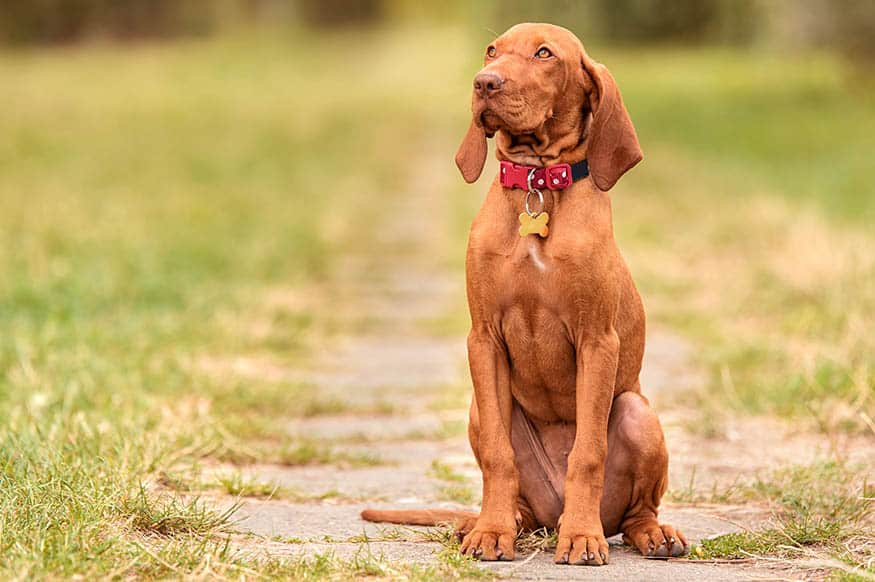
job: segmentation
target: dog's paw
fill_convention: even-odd
[[[691,546],[682,532],[669,525],[660,525],[654,520],[624,532],[623,539],[625,543],[636,547],[643,556],[657,558],[679,557],[687,554]]]
[[[574,519],[564,518],[559,531],[557,547],[554,559],[555,563],[560,564],[599,566],[609,564],[609,551],[607,542],[600,524],[595,527],[577,526]]]
[[[493,561],[497,560],[510,561],[514,560],[514,545],[516,537],[516,531],[512,529],[493,527],[478,524],[464,536],[460,546],[460,553],[486,561]]]

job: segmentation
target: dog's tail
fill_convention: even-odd
[[[367,521],[389,523],[404,525],[435,526],[440,524],[449,523],[457,527],[467,520],[478,518],[478,513],[469,511],[446,509],[416,509],[394,510],[365,509],[361,513],[361,518]]]

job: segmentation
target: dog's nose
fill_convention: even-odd
[[[500,91],[505,79],[494,73],[488,72],[482,72],[477,75],[474,80],[474,88],[477,94],[481,97],[491,96]]]

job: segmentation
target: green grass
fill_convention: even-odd
[[[875,258],[872,233],[866,229],[875,214],[875,192],[866,156],[875,138],[867,129],[875,119],[875,88],[828,54],[793,57],[714,50],[687,52],[670,50],[629,54],[619,51],[611,59],[645,149],[645,162],[627,176],[613,195],[618,239],[631,264],[652,320],[683,331],[696,341],[698,359],[708,372],[709,385],[693,402],[705,413],[704,434],[720,435],[719,411],[771,413],[804,420],[825,431],[852,430],[875,435],[875,345],[865,328],[875,305]]]
[[[455,470],[450,466],[435,459],[432,463],[429,475],[445,483],[437,489],[437,499],[444,501],[449,501],[466,505],[470,505],[479,501],[479,496],[467,482],[467,478],[463,475]]]
[[[344,41],[252,35],[220,40],[36,50],[0,54],[0,74],[4,79],[4,106],[0,112],[0,273],[0,509],[0,546],[5,550],[0,575],[164,578],[202,571],[204,564],[235,576],[256,567],[268,576],[286,576],[304,566],[251,559],[227,548],[221,537],[228,519],[183,496],[157,494],[142,487],[162,471],[171,472],[205,455],[251,462],[373,464],[377,459],[302,442],[262,443],[287,417],[340,411],[343,406],[285,378],[282,370],[293,368],[312,336],[337,332],[329,316],[314,321],[312,305],[284,299],[312,295],[331,303],[323,284],[335,257],[370,237],[378,200],[407,180],[393,149],[418,140],[418,125],[435,121],[446,94],[417,99],[418,88],[431,78],[426,66],[399,91],[392,59],[416,32],[389,36],[369,53],[350,54]],[[440,39],[418,35],[420,59],[434,64]],[[239,375],[231,365],[241,357],[257,364],[255,375]],[[316,42],[318,59],[300,59]],[[343,78],[331,72],[341,64],[350,71]]]
[[[459,544],[451,528],[432,528],[426,531],[395,527],[382,529],[375,537],[364,533],[344,539],[312,540],[319,541],[354,543],[359,544],[358,550],[348,558],[341,558],[331,551],[272,564],[273,570],[297,580],[330,580],[371,577],[420,581],[447,580],[495,579],[496,575],[489,570],[479,567],[477,560],[459,553]],[[375,553],[370,544],[374,542],[402,540],[413,541],[428,541],[441,544],[441,549],[435,553],[433,563],[426,565],[410,564],[388,559],[382,554]],[[299,544],[308,542],[297,538],[288,539],[279,538],[270,541],[288,544]],[[271,570],[266,570],[266,575],[275,575]]]
[[[778,191],[744,201],[735,200],[729,191],[738,180],[729,169],[715,176],[670,148],[656,149],[651,158],[650,178],[643,172],[630,179],[615,199],[619,236],[641,288],[652,321],[677,328],[696,340],[698,360],[707,370],[709,385],[696,396],[697,407],[704,411],[727,410],[776,414],[808,420],[808,424],[826,430],[855,430],[873,434],[871,419],[875,417],[875,351],[865,323],[875,301],[875,258],[871,251],[871,236],[853,225],[839,226],[811,209],[781,198]],[[718,194],[704,202],[701,189],[712,189]],[[679,184],[672,176],[680,171],[688,180]],[[651,227],[652,222],[660,225],[658,234],[647,234]]]
[[[480,501],[480,496],[474,492],[474,488],[468,483],[468,479],[450,466],[436,459],[431,462],[431,468],[429,475],[444,482],[437,490],[437,498],[442,501],[450,501],[464,505],[471,505]]]
[[[427,581],[453,579],[492,579],[496,576],[489,571],[479,567],[476,560],[460,554],[457,547],[448,547],[441,551],[433,565],[423,566],[412,564],[403,564],[387,559],[384,555],[373,553],[366,545],[349,559],[341,559],[330,553],[294,560],[285,568],[292,578],[298,580],[348,579],[367,577],[376,577],[388,579],[400,579],[416,581]]]
[[[436,459],[432,461],[430,475],[442,481],[444,481],[459,483],[466,481],[465,476],[457,472],[450,466]]]
[[[740,185],[730,193],[742,199],[763,189],[775,190],[795,200],[813,200],[825,213],[863,225],[875,218],[875,186],[869,178],[871,165],[867,155],[875,146],[875,137],[869,129],[875,122],[875,85],[868,77],[827,53],[786,55],[713,49],[637,51],[631,54],[607,49],[603,52],[606,63],[614,68],[645,149],[670,145],[680,148],[698,163],[723,170],[730,169],[740,178]]]
[[[712,501],[743,503],[752,502],[768,503],[773,514],[770,524],[757,530],[723,535],[705,541],[693,548],[692,557],[696,559],[742,559],[766,555],[781,556],[791,560],[821,560],[829,568],[841,570],[843,564],[850,568],[865,568],[875,554],[875,537],[872,533],[875,522],[875,490],[868,481],[871,469],[835,462],[825,462],[811,465],[782,468],[765,477],[758,477],[748,482],[738,483]]]
[[[450,483],[440,487],[436,494],[437,498],[442,501],[448,501],[464,505],[471,505],[479,502],[480,497],[470,485],[454,483]]]
[[[130,526],[136,531],[170,537],[182,534],[200,534],[209,535],[228,531],[228,520],[237,507],[233,507],[219,514],[199,499],[184,500],[175,496],[163,496],[150,494],[142,486],[135,496],[122,500],[121,512],[130,516]]]
[[[389,464],[377,454],[369,451],[345,450],[336,443],[303,440],[296,438],[283,437],[281,425],[277,424],[275,438],[268,440],[242,440],[224,430],[218,431],[211,443],[204,447],[204,454],[216,460],[243,466],[259,463],[266,463],[290,467],[313,465],[333,465],[346,468],[376,466]],[[280,409],[277,413],[280,417],[284,412]]]
[[[238,470],[222,472],[211,476],[205,476],[191,470],[186,473],[161,473],[156,481],[171,491],[197,494],[208,492],[218,492],[240,498],[250,498],[289,501],[296,503],[319,502],[327,500],[361,500],[361,498],[348,497],[335,489],[318,492],[305,492],[270,481],[264,481]],[[224,526],[232,512],[222,518]]]

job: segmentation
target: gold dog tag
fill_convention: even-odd
[[[530,234],[537,234],[543,238],[548,237],[549,229],[547,225],[550,215],[546,212],[542,212],[536,216],[532,217],[528,213],[524,212],[519,215],[520,226],[519,231],[520,237],[524,237]]]

